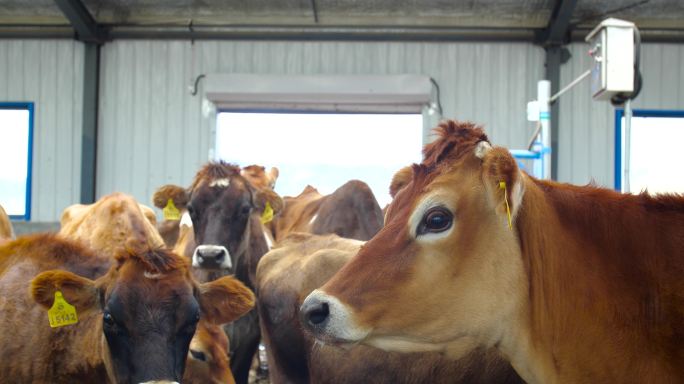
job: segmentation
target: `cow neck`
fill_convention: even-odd
[[[616,373],[627,375],[640,369],[646,372],[662,368],[657,356],[649,355],[648,351],[653,349],[640,334],[648,328],[638,329],[631,322],[638,318],[638,313],[629,313],[630,309],[649,306],[643,299],[658,301],[657,283],[647,278],[663,272],[668,266],[649,264],[643,256],[664,254],[667,246],[649,252],[649,240],[666,238],[662,233],[654,237],[651,233],[661,227],[654,222],[639,224],[636,219],[654,218],[643,214],[642,196],[628,196],[592,187],[580,187],[526,178],[525,194],[516,221],[528,286],[527,309],[521,315],[520,327],[517,331],[518,349],[535,368],[522,368],[521,376],[527,370],[531,377],[523,377],[530,382],[577,382],[587,379],[598,382],[631,380],[631,376],[615,377]],[[680,229],[669,227],[671,238],[684,238],[684,227]],[[684,198],[679,205],[679,220],[684,220]],[[623,344],[619,348],[608,341],[617,339]],[[618,349],[622,355],[615,357]]]

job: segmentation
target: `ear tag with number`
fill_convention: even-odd
[[[267,200],[264,210],[260,219],[262,224],[266,224],[273,220],[274,212],[270,204]]]
[[[168,199],[167,204],[163,209],[163,215],[165,220],[180,220],[181,216],[180,212],[176,207],[172,199]]]
[[[60,327],[77,323],[78,319],[75,307],[69,304],[64,298],[60,290],[55,292],[55,298],[52,307],[48,311],[49,323],[52,328]]]
[[[504,181],[500,181],[499,186],[500,189],[503,190],[504,194],[504,199],[506,207],[507,214],[509,227],[512,231],[512,221],[510,209],[507,197],[507,189],[506,182]]]

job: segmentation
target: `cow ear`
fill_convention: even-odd
[[[253,292],[238,280],[231,276],[226,276],[219,279],[206,283],[200,285],[199,291],[200,297],[199,299],[203,318],[211,323],[219,325],[231,322],[237,319],[246,313],[254,307],[255,299]]]
[[[485,184],[486,191],[494,205],[496,212],[501,215],[508,216],[510,211],[510,222],[514,221],[521,204],[524,193],[523,173],[519,170],[516,161],[506,148],[498,147],[493,147],[484,141],[479,143],[475,150],[475,156],[481,159],[482,163],[483,180]]]
[[[412,166],[406,166],[396,172],[391,181],[389,191],[391,197],[395,198],[397,193],[411,182],[413,178],[413,170]]]
[[[268,173],[269,187],[274,190],[276,182],[279,175],[279,171],[277,167],[272,167],[269,171]]]
[[[257,211],[261,213],[265,210],[267,201],[273,210],[273,213],[277,215],[283,208],[284,203],[281,197],[273,191],[269,189],[264,189],[262,190],[257,190],[255,193],[255,207]]]
[[[30,294],[34,301],[47,309],[51,307],[54,301],[56,291],[62,292],[64,299],[70,304],[76,307],[77,312],[84,312],[99,307],[99,291],[95,281],[76,275],[70,272],[58,270],[52,270],[41,273],[32,280],[30,286]]]
[[[161,187],[156,190],[153,195],[153,202],[156,207],[162,209],[166,207],[169,200],[172,200],[176,208],[181,211],[185,209],[189,201],[189,194],[185,188],[175,185],[168,184]]]

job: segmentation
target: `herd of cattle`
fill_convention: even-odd
[[[580,187],[535,179],[520,171],[507,149],[492,147],[482,129],[472,124],[448,121],[436,128],[437,139],[425,147],[423,162],[398,171],[389,188],[394,201],[382,210],[366,183],[351,180],[326,197],[310,186],[298,196],[281,198],[273,191],[279,171],[256,166],[241,168],[222,162],[210,162],[200,169],[189,187],[166,185],[156,191],[152,200],[165,216],[158,224],[154,211],[125,194],[113,193],[90,205],[74,205],[64,209],[57,234],[36,234],[15,238],[8,216],[0,209],[0,383],[247,383],[260,341],[265,346],[271,383],[611,383],[615,382],[684,383],[684,197],[677,195],[625,195],[591,186]],[[73,321],[53,329],[54,310],[64,310],[64,301],[73,306]]]

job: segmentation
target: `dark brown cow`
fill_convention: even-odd
[[[155,247],[162,247],[164,243],[155,229],[155,214],[150,208],[137,203],[133,197],[120,193],[114,193],[101,198],[96,202],[88,205],[76,204],[65,209],[60,220],[61,226],[59,234],[72,240],[76,240],[103,255],[113,260],[116,254],[126,249],[126,243],[132,238]],[[227,340],[225,349],[221,345],[221,340],[209,338],[204,334],[217,329],[221,331],[221,327],[201,320],[198,325],[198,333],[193,337],[187,359],[189,364],[184,374],[184,382],[225,382],[228,375],[233,381],[227,362]],[[203,353],[193,350],[193,346],[200,346],[208,353]]]
[[[351,180],[340,187],[331,194],[323,196],[313,187],[307,186],[301,194],[295,197],[284,197],[285,206],[282,213],[274,219],[271,226],[276,242],[285,238],[291,232],[306,232],[316,234],[326,234],[333,233],[342,237],[360,240],[367,240],[377,233],[382,225],[382,212],[370,188],[364,182],[357,180]]]
[[[5,240],[9,240],[14,239],[14,233],[12,225],[9,217],[6,212],[2,206],[0,206],[0,242]]]
[[[302,330],[299,320],[298,308],[309,293],[322,285],[353,256],[357,253],[363,242],[331,235],[321,236],[294,232],[261,259],[257,272],[258,307],[262,326],[262,332],[269,356],[269,370],[271,383],[475,383],[518,383],[522,382],[510,365],[501,358],[495,350],[478,350],[454,363],[436,353],[399,354],[361,345],[357,345],[343,349],[314,342],[313,338]]]
[[[221,276],[232,273],[249,287],[253,289],[257,263],[269,249],[266,230],[261,222],[260,217],[268,202],[276,213],[282,208],[282,199],[269,189],[258,190],[241,175],[238,167],[222,162],[212,162],[205,165],[197,174],[191,186],[187,191],[189,195],[187,209],[191,219],[192,233],[182,234],[176,247],[188,252],[192,259],[193,271],[200,281],[210,281]],[[231,367],[237,383],[246,383],[254,354],[257,349],[260,337],[257,313],[256,309],[227,327],[231,350]]]
[[[164,220],[158,224],[157,228],[168,247],[173,248],[177,243],[183,223],[189,221],[189,216],[184,221],[183,217],[187,215],[186,207],[188,203],[189,195],[185,188],[174,185],[165,185],[156,190],[153,196],[153,204],[160,209],[164,210],[168,206],[170,201],[177,211],[179,216],[178,218],[170,218],[165,215]],[[240,172],[243,177],[254,187],[258,190],[273,191],[279,172],[277,168],[273,167],[266,174],[264,166],[251,165],[243,168]]]
[[[386,226],[335,276],[306,299],[301,310],[312,330],[322,339],[339,342],[360,342],[385,349],[402,351],[437,350],[456,358],[473,341],[478,345],[497,346],[526,381],[534,383],[624,383],[629,382],[684,383],[684,197],[677,195],[622,194],[591,186],[582,187],[537,180],[521,172],[511,154],[504,148],[492,148],[480,127],[448,121],[438,128],[439,139],[425,148],[423,164],[414,166],[413,181],[398,193],[388,212]]]
[[[182,377],[189,345],[199,318],[214,324],[223,324],[234,320],[252,307],[254,298],[250,290],[234,278],[228,277],[210,283],[198,284],[192,277],[186,260],[166,250],[149,248],[147,244],[130,241],[127,251],[119,253],[113,261],[108,255],[99,255],[74,242],[64,239],[57,235],[42,234],[17,239],[0,247],[0,291],[8,293],[0,301],[0,331],[3,335],[0,350],[0,382],[17,383],[178,383]],[[57,292],[61,292],[66,301],[76,308],[78,323],[54,329],[50,327],[45,309],[52,307]]]

